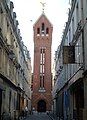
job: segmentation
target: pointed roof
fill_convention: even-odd
[[[50,24],[52,28],[54,26],[52,24],[46,16],[44,12],[40,15],[40,16],[36,21],[33,26],[34,27],[38,22],[41,18],[42,17],[44,17]]]

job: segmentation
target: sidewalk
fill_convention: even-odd
[[[49,113],[48,116],[53,120],[62,120],[58,118],[55,114],[51,113]]]
[[[57,120],[52,117],[53,116],[48,115],[52,120]]]
[[[51,114],[49,114],[49,117],[53,120],[63,120],[63,118],[60,118],[55,115]]]

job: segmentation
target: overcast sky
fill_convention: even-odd
[[[64,27],[64,25],[67,20],[69,4],[69,0],[10,0],[13,1],[14,5],[14,13],[15,11],[17,15],[17,19],[19,22],[19,26],[21,33],[22,38],[24,42],[24,43],[27,47],[30,52],[31,58],[33,58],[33,25],[41,14],[42,14],[42,6],[40,2],[44,2],[46,3],[45,8],[45,14],[49,20],[53,25],[53,29],[52,46],[52,54],[54,57],[54,54],[57,48],[60,43],[62,34]]]

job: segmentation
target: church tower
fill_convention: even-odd
[[[47,18],[45,14],[43,13],[42,13],[38,20],[36,22],[33,27],[34,33],[34,66],[33,71],[34,69],[33,74],[33,84],[32,101],[32,108],[39,112],[43,112],[50,111],[52,107],[52,92],[51,94],[52,86],[52,81],[51,64],[51,53],[52,37],[52,33],[53,27],[49,20]]]

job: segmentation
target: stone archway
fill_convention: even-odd
[[[46,112],[46,102],[43,100],[39,100],[37,104],[37,111],[40,112]]]

